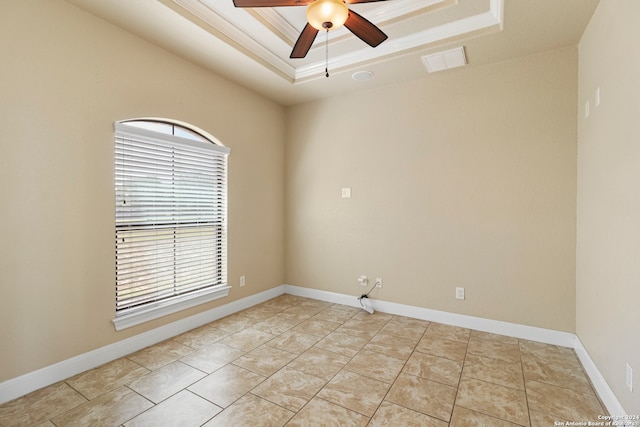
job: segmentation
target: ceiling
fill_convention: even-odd
[[[577,44],[599,0],[389,0],[348,6],[381,28],[390,37],[376,48],[370,47],[343,27],[327,34],[320,32],[308,55],[302,59],[289,59],[291,49],[306,23],[305,6],[249,9],[235,8],[231,0],[66,0],[80,8],[207,69],[284,105],[289,105],[418,78],[429,78],[422,56],[462,46],[466,55],[467,66],[471,67]],[[357,71],[370,71],[374,76],[368,80],[356,80],[351,76]],[[327,57],[330,77],[324,77]]]

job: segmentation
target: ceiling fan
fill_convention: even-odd
[[[242,8],[298,6],[307,6],[307,23],[302,31],[293,48],[290,58],[305,58],[320,30],[330,31],[345,25],[352,33],[374,48],[387,39],[387,35],[375,25],[357,13],[349,9],[345,3],[352,4],[375,2],[384,0],[233,0],[235,6]]]

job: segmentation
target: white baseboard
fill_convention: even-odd
[[[573,348],[576,352],[601,400],[611,415],[626,415],[624,409],[591,358],[580,340],[575,334],[571,333],[494,320],[440,311],[372,299],[368,299],[368,304],[377,311],[457,326],[550,344]],[[290,285],[284,285],[284,293],[356,307],[360,307],[357,296],[341,294]]]
[[[624,409],[595,364],[578,336],[575,337],[574,349],[576,353],[587,373],[603,404],[604,404],[611,415],[618,415],[622,416],[627,415]]]
[[[83,372],[170,338],[223,317],[268,300],[284,293],[284,285],[273,288],[232,302],[198,314],[154,329],[97,349],[88,352],[26,374],[0,383],[0,404],[1,404]]]
[[[0,404],[1,404],[80,373],[208,323],[278,296],[284,293],[299,296],[356,307],[360,307],[356,295],[348,295],[284,284],[276,287],[146,332],[74,357],[1,383],[0,384]],[[567,347],[573,348],[576,352],[603,403],[611,415],[626,415],[622,406],[598,369],[580,340],[575,334],[518,324],[487,319],[378,300],[371,299],[367,302],[377,311],[441,323]]]
[[[476,330],[504,335],[572,348],[574,347],[575,334],[571,333],[512,323],[465,315],[458,314],[373,299],[369,299],[368,303],[374,310],[386,313],[404,316],[462,327]],[[360,307],[357,297],[353,296],[289,285],[284,285],[286,293],[356,307]]]

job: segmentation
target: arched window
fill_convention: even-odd
[[[184,124],[163,120],[129,120],[115,123],[115,256],[116,276],[115,305],[116,315],[113,321],[117,330],[132,326],[210,300],[226,296],[229,291],[226,274],[227,180],[227,158],[230,150],[212,138]]]

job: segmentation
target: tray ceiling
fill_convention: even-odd
[[[388,61],[409,51],[454,38],[468,36],[479,31],[501,31],[503,16],[503,0],[496,0],[469,2],[457,2],[453,0],[394,0],[354,5],[349,6],[388,33],[389,39],[376,48],[371,48],[343,27],[327,34],[320,32],[307,58],[299,59],[290,59],[288,54],[306,23],[305,6],[291,7],[240,9],[234,7],[232,1],[208,0],[172,0],[186,11],[224,34],[238,44],[257,60],[263,61],[274,71],[296,84],[303,83],[311,79],[324,78],[326,37],[328,35],[329,52],[328,63],[330,70],[350,69],[383,59]]]
[[[391,0],[348,5],[353,10],[381,28],[390,37],[376,48],[370,47],[344,28],[326,33],[320,32],[307,56],[301,59],[289,59],[291,49],[306,23],[305,6],[268,8],[236,8],[230,0],[65,0],[70,3],[150,42],[284,105],[288,105],[417,78],[428,76],[422,60],[424,55],[457,48],[463,49],[471,67],[577,43],[599,0]],[[327,60],[331,76],[326,79],[324,71]],[[373,77],[362,81],[361,76]]]

